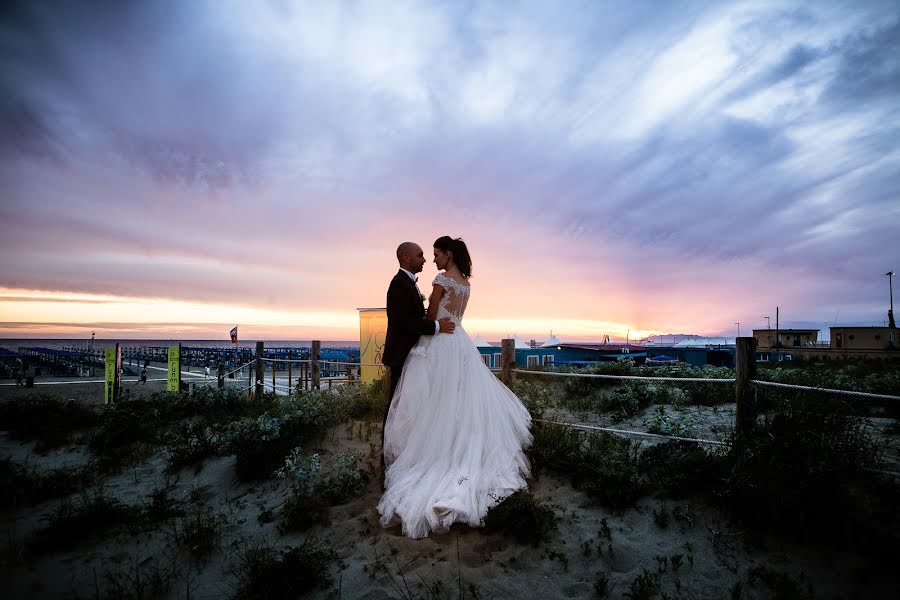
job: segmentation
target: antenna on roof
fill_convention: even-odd
[[[833,326],[836,326],[837,321],[840,310],[844,301],[845,297],[842,297],[842,299],[837,310],[834,321]]]

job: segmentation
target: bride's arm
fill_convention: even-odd
[[[437,321],[437,313],[440,300],[445,290],[439,285],[434,285],[432,293],[429,300],[429,305],[426,312],[426,320]]]

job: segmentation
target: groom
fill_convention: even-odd
[[[433,335],[437,333],[452,333],[456,326],[449,318],[433,321],[425,319],[424,297],[417,287],[415,274],[421,272],[426,259],[420,246],[412,242],[404,242],[398,246],[396,253],[400,268],[392,280],[387,293],[387,314],[388,322],[382,358],[382,363],[388,367],[390,375],[390,397],[392,398],[400,378],[404,363],[410,351],[421,335]],[[384,448],[384,432],[388,411],[384,414],[382,437],[382,448]],[[384,456],[382,451],[381,463],[384,468]]]

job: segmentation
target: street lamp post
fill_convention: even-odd
[[[736,325],[737,325],[737,336],[739,339],[740,335],[740,323],[738,322],[733,323]]]
[[[895,274],[894,270],[889,272],[885,274],[889,280],[890,306],[888,314],[889,322],[889,327],[892,329],[896,328],[896,326],[893,314],[893,307],[892,284],[892,278]]]

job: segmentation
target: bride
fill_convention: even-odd
[[[455,333],[421,336],[407,358],[387,416],[384,440],[385,492],[378,505],[382,527],[401,523],[404,536],[419,538],[446,531],[455,521],[477,527],[488,510],[497,500],[525,487],[531,469],[522,449],[531,444],[530,414],[517,397],[490,372],[461,323],[470,295],[471,260],[464,241],[444,236],[434,242],[434,263],[441,272],[435,277],[426,318],[434,321],[448,316],[456,325]]]

